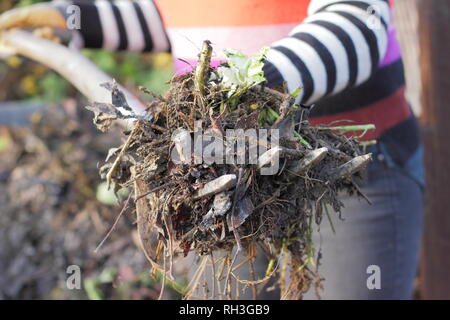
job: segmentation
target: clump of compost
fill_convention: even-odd
[[[236,51],[226,51],[227,61],[217,68],[210,67],[212,48],[205,40],[196,69],[170,80],[171,87],[164,96],[152,95],[154,99],[148,106],[145,115],[134,115],[128,106],[122,93],[113,82],[104,86],[112,92],[112,104],[93,103],[87,108],[95,112],[95,124],[104,131],[116,120],[132,122],[125,143],[113,150],[99,172],[116,189],[126,187],[134,189],[138,229],[143,249],[154,270],[161,272],[168,278],[172,278],[173,257],[192,252],[203,259],[199,264],[186,295],[194,298],[201,286],[206,298],[237,298],[239,289],[260,286],[277,274],[281,297],[291,299],[300,298],[315,282],[319,286],[320,278],[317,273],[311,237],[313,224],[320,224],[329,207],[339,213],[343,205],[337,195],[342,191],[362,196],[354,180],[371,159],[370,154],[363,154],[357,138],[347,135],[351,131],[364,131],[373,126],[334,127],[310,125],[308,121],[309,108],[294,103],[297,92],[290,94],[264,86],[264,74],[262,70],[264,51],[257,57],[247,57]],[[268,259],[265,275],[257,279],[254,274],[248,279],[239,278],[235,271],[245,265],[252,269],[257,251],[262,251]],[[207,162],[202,156],[215,145],[214,156],[221,152],[216,141],[223,143],[227,161]],[[256,146],[266,148],[252,158],[252,129],[256,134]],[[207,268],[211,268],[212,279],[200,286],[201,276]],[[236,266],[238,252],[246,254],[246,258]],[[278,161],[279,165],[268,175],[267,170]],[[194,147],[186,143],[193,140]],[[265,133],[269,139],[261,139]],[[213,144],[211,137],[217,138]],[[198,154],[198,145],[202,151]]]
[[[0,299],[63,299],[86,298],[87,290],[66,290],[67,267],[74,264],[81,266],[86,283],[96,281],[101,274],[110,271],[118,276],[130,268],[137,273],[146,269],[147,261],[140,255],[133,236],[135,228],[132,216],[126,215],[115,225],[114,233],[99,252],[94,251],[102,237],[116,220],[116,207],[107,203],[99,191],[102,184],[96,164],[105,158],[109,148],[120,139],[120,134],[99,135],[97,130],[92,124],[90,111],[78,109],[76,100],[67,100],[61,105],[37,108],[33,105],[32,114],[27,104],[10,107],[0,107],[1,114],[6,118],[15,119],[16,127],[11,124],[0,129],[4,144],[0,148]],[[141,284],[134,282],[138,288],[128,291],[135,296],[153,299],[158,297],[160,287],[152,288],[145,293]],[[106,285],[93,288],[104,298],[118,298],[118,291]],[[166,295],[174,292],[166,289]]]

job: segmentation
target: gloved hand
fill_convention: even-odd
[[[0,15],[0,30],[2,30],[19,27],[20,28],[49,27],[65,29],[67,28],[66,20],[63,14],[64,7],[64,3],[55,3],[49,2],[47,3],[41,3],[22,8],[12,9]]]

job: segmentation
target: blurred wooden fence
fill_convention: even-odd
[[[396,20],[399,30],[399,37],[404,57],[408,88],[408,98],[419,116],[423,131],[423,139],[425,146],[425,158],[427,187],[426,194],[426,202],[425,225],[421,266],[421,296],[426,299],[450,299],[450,99],[450,0],[396,0]]]

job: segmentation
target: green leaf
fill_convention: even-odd
[[[88,278],[84,280],[84,288],[87,295],[90,300],[102,300],[103,298],[101,290],[98,287],[100,283],[99,281],[91,278]]]
[[[0,135],[0,152],[2,152],[6,150],[11,143],[11,140],[7,137],[9,136],[4,135]]]
[[[263,68],[264,64],[263,61],[269,49],[268,47],[263,47],[257,55],[253,56],[248,56],[237,50],[233,49],[228,49],[224,50],[224,53],[227,58],[228,66],[222,66],[218,68],[217,72],[221,80],[221,84],[226,88],[229,88],[228,96],[239,95],[253,86],[265,81]]]
[[[110,267],[108,267],[103,270],[99,276],[98,280],[102,283],[112,283],[114,280],[117,274],[117,272],[116,268]]]
[[[102,182],[97,186],[96,193],[96,197],[98,201],[104,204],[109,205],[115,205],[119,204],[119,202],[114,192],[114,188],[108,189],[107,182]],[[118,190],[117,195],[121,198],[125,198],[129,193],[128,189],[124,188],[122,188]]]
[[[302,89],[302,87],[298,87],[298,88],[294,90],[294,91],[290,93],[292,97],[293,96],[294,98],[298,98],[297,97],[300,93]]]
[[[69,83],[63,78],[59,75],[53,72],[48,72],[39,82],[39,86],[44,100],[52,102],[57,102],[63,100],[67,93],[69,87]]]
[[[313,148],[311,146],[298,132],[294,131],[294,136],[295,136],[299,139],[300,143],[304,145],[306,148],[311,149]]]

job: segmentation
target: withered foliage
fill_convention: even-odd
[[[132,269],[137,274],[146,270],[146,262],[134,241],[135,217],[127,213],[116,226],[112,235],[99,251],[94,251],[117,217],[117,206],[107,205],[99,202],[96,196],[96,188],[102,182],[98,174],[97,163],[105,158],[108,150],[120,138],[120,134],[101,135],[92,124],[91,113],[78,107],[75,101],[69,101],[63,106],[48,107],[32,114],[30,123],[22,127],[1,128],[3,138],[10,141],[0,155],[0,299],[61,299],[87,298],[84,290],[66,290],[67,266],[76,265],[82,267],[83,279],[98,277],[104,269],[115,268],[119,274]],[[137,289],[131,293],[137,297],[157,299],[160,288],[155,288],[151,294],[142,296]],[[118,298],[118,293],[111,287],[104,286],[103,298]],[[12,115],[19,115],[22,109],[19,105]]]

